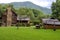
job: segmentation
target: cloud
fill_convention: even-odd
[[[50,8],[53,1],[54,2],[57,0],[37,0],[32,2],[40,6]]]
[[[57,0],[0,0],[0,3],[5,3],[16,2],[21,2],[26,1],[30,1],[37,5],[44,7],[50,8],[53,1],[54,2]]]

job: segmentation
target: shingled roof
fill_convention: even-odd
[[[42,19],[42,22],[45,24],[57,25],[60,25],[60,22],[56,19]]]
[[[27,21],[31,19],[28,17],[23,17],[18,15],[17,18],[17,20],[27,20]]]

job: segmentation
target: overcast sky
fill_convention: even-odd
[[[44,7],[50,8],[53,1],[54,2],[56,1],[54,0],[0,0],[0,3],[5,3],[16,2],[20,2],[29,1],[37,5]]]

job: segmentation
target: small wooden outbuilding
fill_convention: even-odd
[[[17,19],[17,23],[18,21],[21,25],[22,22],[22,24],[27,25],[30,23],[30,19],[31,18],[27,17],[20,16],[18,14]]]
[[[55,29],[60,29],[60,22],[56,19],[42,19],[42,23],[43,23],[45,29],[52,29],[57,28]]]

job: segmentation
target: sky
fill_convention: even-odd
[[[54,2],[57,0],[0,0],[0,3],[5,3],[16,2],[20,2],[29,1],[35,4],[43,7],[50,8],[53,1]]]

